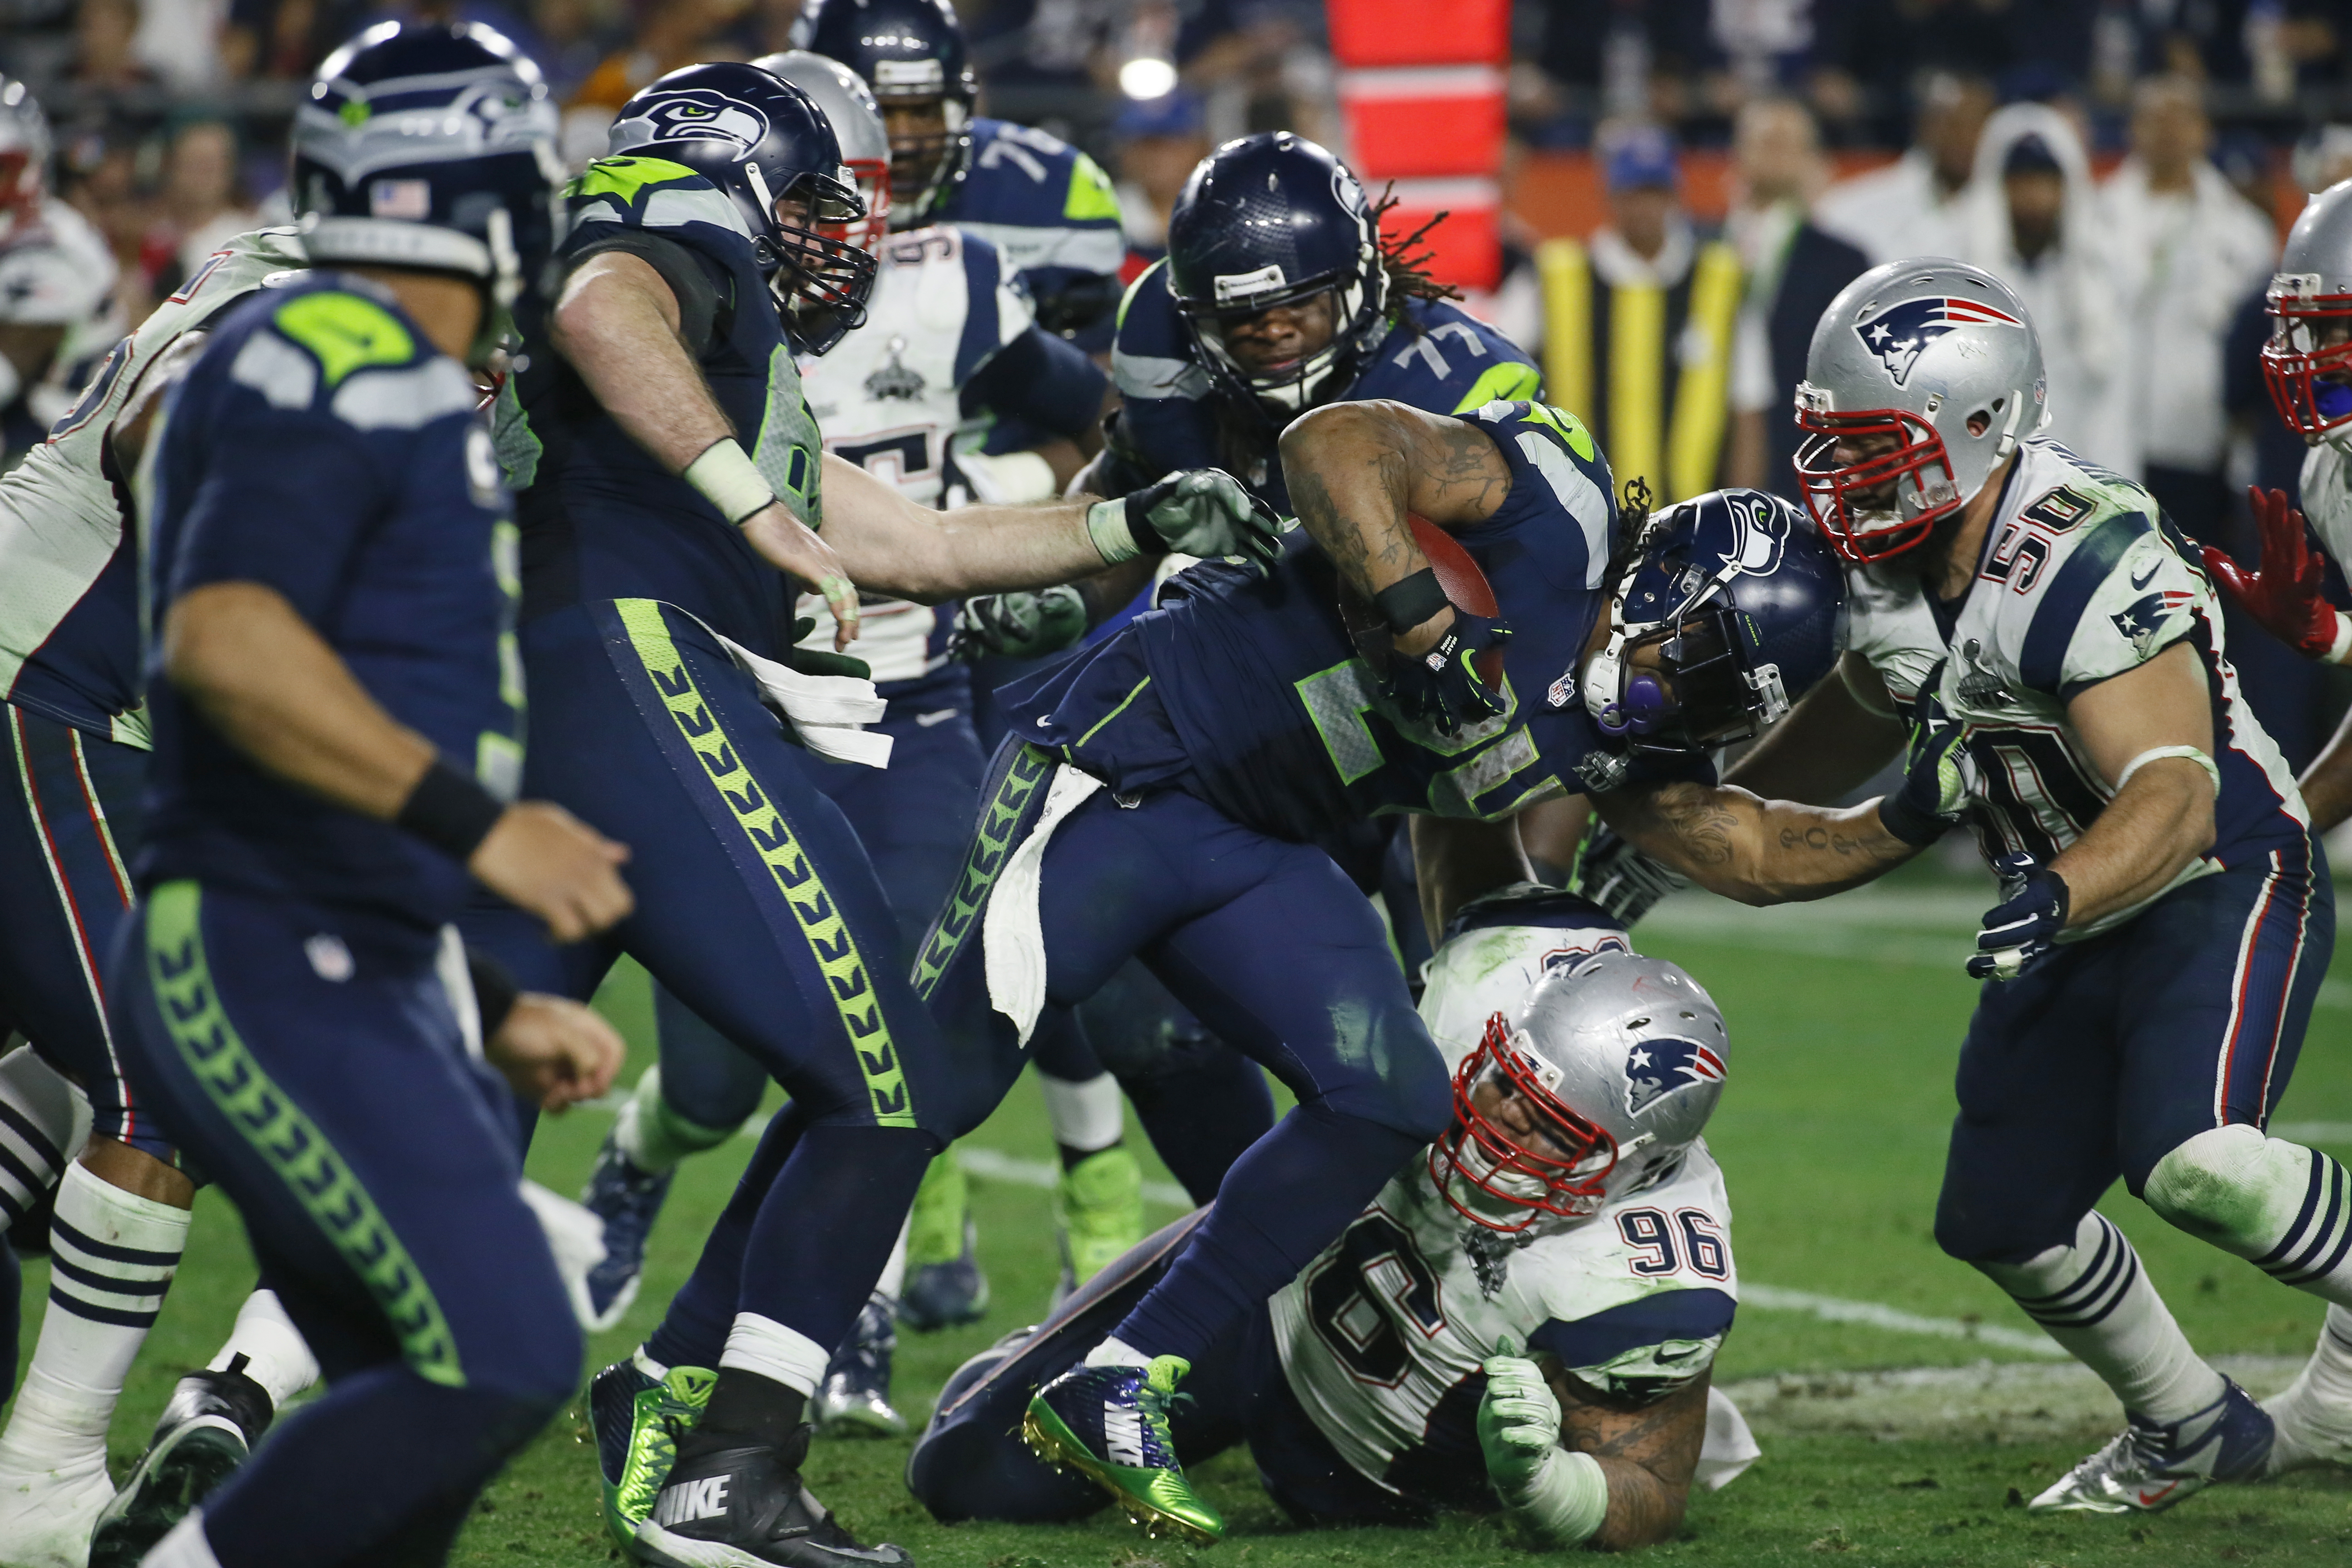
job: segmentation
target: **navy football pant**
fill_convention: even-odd
[[[971,834],[985,763],[971,721],[970,676],[959,668],[932,679],[894,685],[885,690],[890,704],[885,719],[869,729],[889,735],[895,744],[887,770],[807,757],[809,781],[839,808],[868,856],[898,929],[903,951],[910,954],[954,883]],[[769,1076],[658,984],[656,993],[664,1100],[671,1109],[697,1125],[717,1129],[735,1126],[755,1111]]]
[[[110,966],[112,1017],[129,1078],[178,1134],[188,1156],[237,1205],[263,1272],[319,1359],[331,1391],[283,1419],[248,1465],[205,1505],[205,1535],[224,1568],[389,1561],[395,1542],[412,1562],[438,1563],[478,1489],[572,1395],[583,1344],[541,1229],[518,1191],[521,1173],[499,1092],[468,1058],[431,937],[342,910],[174,882],[157,887],[121,926]]]
[[[2016,980],[1986,984],[1959,1057],[1956,1117],[1937,1219],[1937,1237],[1948,1254],[1969,1262],[2016,1262],[2074,1239],[2077,1224],[2119,1175],[2137,1196],[2158,1160],[2198,1133],[2235,1122],[2262,1126],[2287,1086],[2333,946],[2336,911],[2325,867],[2313,846],[2208,876],[2170,893],[2126,926],[2053,951]]]
[[[1075,808],[1044,849],[1038,908],[1047,1006],[1069,1007],[1093,994],[1129,957],[1138,956],[1210,1030],[1271,1070],[1299,1100],[1297,1108],[1237,1161],[1213,1212],[1181,1260],[1118,1327],[1117,1337],[1143,1352],[1199,1358],[1217,1335],[1292,1278],[1451,1117],[1450,1085],[1440,1056],[1419,1019],[1379,918],[1326,853],[1245,829],[1190,795],[1163,790],[1125,804],[1103,791]],[[992,1005],[983,959],[982,914],[1005,861],[1036,824],[1056,763],[1040,749],[1009,742],[999,753],[962,879],[927,939],[916,974],[965,1071],[959,1131],[979,1123],[1001,1100],[1024,1061],[1013,1025]]]
[[[504,959],[526,986],[586,998],[624,950],[703,1020],[759,1060],[816,1126],[836,1130],[816,1149],[782,1163],[750,1244],[769,1268],[743,1277],[740,1306],[828,1348],[842,1342],[881,1269],[955,1102],[937,1031],[907,981],[897,928],[867,858],[840,811],[812,782],[812,758],[787,739],[750,679],[697,620],[653,600],[623,600],[572,606],[530,622],[520,634],[532,700],[524,794],[555,801],[633,850],[625,873],[636,899],[635,913],[602,939],[551,950],[518,911],[469,910],[467,934]],[[861,1205],[843,1208],[832,1161],[854,1170]]]
[[[976,1357],[951,1377],[908,1464],[908,1487],[935,1517],[947,1523],[971,1519],[1032,1523],[1068,1521],[1085,1517],[1107,1505],[1102,1489],[1079,1476],[1050,1468],[1032,1455],[1018,1432],[1034,1389],[1075,1366],[1164,1274],[1206,1217],[1198,1210],[1150,1237],[1075,1293],[1039,1327],[1008,1347]],[[1278,1361],[1266,1309],[1261,1304],[1217,1336],[1187,1379],[1170,1419],[1178,1456],[1190,1468],[1238,1443],[1248,1442],[1266,1491],[1297,1521],[1307,1526],[1424,1521],[1428,1513],[1361,1476],[1340,1458],[1295,1399]]]
[[[0,1040],[13,1028],[22,1032],[50,1065],[79,1081],[92,1105],[92,1134],[126,1142],[168,1163],[176,1159],[173,1146],[125,1081],[107,1020],[104,970],[117,928],[132,900],[126,864],[138,844],[148,753],[80,731],[12,703],[0,703],[6,728],[7,767],[0,789]]]

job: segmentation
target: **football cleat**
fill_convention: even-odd
[[[1178,1383],[1191,1368],[1182,1358],[1161,1355],[1146,1366],[1076,1366],[1042,1387],[1030,1401],[1021,1429],[1028,1446],[1043,1462],[1081,1474],[1103,1489],[1129,1517],[1154,1537],[1165,1529],[1204,1545],[1223,1539],[1222,1517],[1191,1488],[1177,1458],[1168,1417]]]
[[[900,1298],[899,1322],[917,1331],[927,1332],[977,1321],[984,1314],[990,1297],[988,1282],[976,1259],[976,1226],[969,1212],[967,1177],[951,1152],[932,1162],[921,1183],[910,1215],[908,1240],[908,1268]]]
[[[659,1494],[654,1511],[639,1528],[635,1547],[637,1561],[667,1568],[911,1568],[912,1557],[898,1545],[864,1546],[840,1526],[806,1489],[800,1473],[814,1428],[803,1425],[782,1447],[754,1446],[705,1448],[682,1455]]]
[[[1134,1154],[1121,1144],[1091,1153],[1063,1172],[1055,1187],[1054,1207],[1063,1271],[1055,1303],[1139,1243],[1145,1233],[1140,1167]]]
[[[2174,1423],[2156,1423],[2133,1415],[2126,1430],[2029,1502],[2034,1511],[2071,1510],[2114,1514],[2161,1511],[2213,1483],[2260,1479],[2274,1445],[2273,1419],[2236,1384],[2226,1379],[2223,1395],[2210,1405]]]
[[[693,1367],[672,1367],[662,1380],[655,1380],[629,1359],[604,1368],[590,1383],[588,1415],[597,1447],[604,1517],[608,1531],[625,1552],[631,1548],[639,1524],[649,1515],[676,1458],[677,1441],[698,1422],[717,1379],[714,1371]]]
[[[890,1405],[889,1393],[893,1356],[897,1343],[895,1331],[896,1302],[877,1290],[861,1311],[849,1338],[835,1354],[812,1403],[815,1424],[822,1436],[903,1436],[908,1429],[907,1420]]]
[[[603,1220],[605,1257],[587,1272],[588,1304],[594,1317],[586,1326],[599,1331],[613,1327],[634,1300],[641,1282],[647,1238],[666,1200],[675,1172],[648,1173],[636,1166],[619,1147],[614,1134],[607,1133],[580,1202]]]
[[[122,1488],[99,1516],[89,1548],[89,1568],[135,1568],[152,1547],[242,1464],[274,1419],[275,1408],[268,1393],[243,1371],[247,1358],[238,1354],[226,1370],[198,1370],[181,1378],[159,1419],[149,1449]]]

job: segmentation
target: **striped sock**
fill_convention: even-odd
[[[2175,1422],[2211,1405],[2223,1393],[2223,1378],[2195,1353],[2147,1276],[2127,1238],[2095,1210],[2082,1218],[2073,1245],[2053,1247],[2021,1264],[1977,1264],[2065,1350],[2104,1379],[2129,1414],[2158,1422]]]
[[[2337,1308],[2352,1307],[2352,1203],[2347,1203],[2347,1174],[2343,1164],[2316,1151],[2271,1139],[2269,1144],[2302,1156],[2309,1163],[2303,1194],[2291,1221],[2273,1246],[2251,1260],[2277,1280],[2319,1296]]]
[[[5,1431],[0,1434],[0,1475],[104,1476],[106,1434],[132,1360],[153,1322],[183,1252],[190,1213],[116,1189],[77,1163],[67,1170],[58,1190],[51,1229],[51,1289],[39,1340]]]
[[[2240,1122],[2200,1132],[2166,1154],[2151,1172],[2143,1194],[2152,1208],[2182,1229],[2250,1262],[2280,1282],[2309,1292],[2338,1307],[2352,1307],[2352,1195],[2345,1166],[2324,1154]]]
[[[56,1184],[87,1131],[89,1112],[77,1089],[26,1046],[0,1057],[0,1231],[9,1228]]]

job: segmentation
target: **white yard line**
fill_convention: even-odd
[[[1743,1309],[1805,1313],[1826,1321],[1849,1323],[1896,1332],[1967,1341],[2036,1357],[2066,1359],[2066,1352],[2046,1336],[2037,1332],[1954,1319],[1921,1316],[1880,1303],[1843,1299],[1744,1281],[1738,1286],[1738,1302]]]

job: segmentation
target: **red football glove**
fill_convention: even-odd
[[[2249,487],[2248,497],[2262,541],[2259,570],[2249,574],[2221,551],[2207,545],[2200,551],[2208,571],[2234,599],[2274,636],[2311,658],[2340,665],[2352,658],[2352,620],[2328,603],[2323,594],[2325,560],[2309,546],[2303,512],[2291,508],[2284,491]]]

